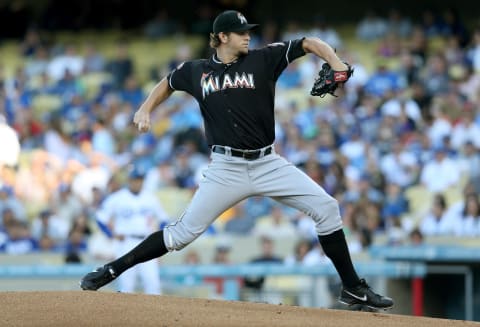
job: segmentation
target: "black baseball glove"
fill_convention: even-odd
[[[346,83],[352,75],[354,70],[349,64],[345,62],[348,68],[347,70],[343,71],[334,71],[328,63],[324,63],[321,70],[319,71],[319,75],[316,79],[310,93],[313,96],[317,96],[324,97],[327,93],[333,96],[337,96],[334,93],[340,84]]]

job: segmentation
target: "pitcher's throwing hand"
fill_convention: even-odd
[[[147,112],[141,109],[139,109],[135,114],[133,120],[134,125],[136,126],[139,132],[148,132],[150,129],[150,116],[149,112]]]

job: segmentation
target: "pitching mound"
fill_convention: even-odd
[[[378,326],[430,326],[435,327],[480,326],[479,323],[441,319],[405,316],[385,313],[374,313],[321,309],[304,308],[292,306],[186,298],[167,296],[152,296],[136,294],[125,294],[105,292],[68,291],[70,292],[0,292],[0,314],[2,326],[147,326],[203,326],[207,327],[220,326],[237,326],[241,327],[268,326],[330,326],[334,327],[343,326],[369,327]]]

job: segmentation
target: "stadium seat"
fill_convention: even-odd
[[[56,95],[43,94],[39,94],[34,96],[32,100],[32,108],[34,117],[43,120],[45,117],[45,115],[57,109],[61,106],[62,102],[61,97]]]
[[[89,73],[82,76],[81,75],[80,81],[83,85],[85,89],[85,95],[87,99],[92,99],[98,92],[101,86],[106,83],[109,83],[112,79],[110,74],[106,73]]]
[[[160,189],[157,193],[160,202],[171,219],[175,219],[180,216],[185,209],[192,196],[192,192],[189,190],[182,189],[174,187],[166,187]]]

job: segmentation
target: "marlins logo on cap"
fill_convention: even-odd
[[[232,10],[228,10],[223,12],[217,16],[213,24],[213,31],[216,35],[221,32],[241,32],[245,31],[250,30],[258,26],[258,24],[248,24],[247,20],[244,15],[237,11]]]

